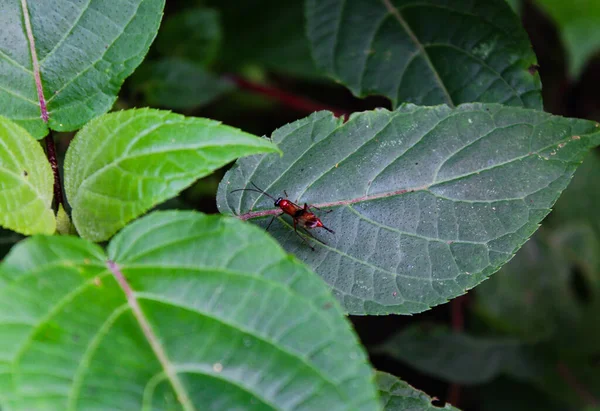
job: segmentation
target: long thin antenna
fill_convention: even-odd
[[[251,184],[256,188],[248,188],[238,189],[230,191],[230,193],[232,193],[240,191],[252,191],[260,193],[265,195],[274,201],[276,201],[276,199],[272,196],[267,193],[263,190],[261,189],[253,183],[251,181]]]

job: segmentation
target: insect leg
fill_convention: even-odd
[[[314,205],[307,205],[305,202],[305,209],[309,210],[307,209],[313,208],[317,210],[322,211],[325,213],[329,213],[333,211],[332,209],[328,210],[323,210],[320,208]]]
[[[297,219],[294,219],[293,222],[294,226],[294,230],[296,234],[302,241],[306,243],[307,246],[311,248],[312,251],[315,251],[315,248],[311,246],[307,240],[302,236],[298,233],[297,228]]]
[[[266,231],[268,231],[275,218],[279,217],[284,214],[283,211],[282,213],[274,215],[273,216],[270,221],[265,230]]]
[[[319,228],[322,228],[333,234],[335,234],[335,231],[323,225]]]
[[[312,234],[308,229],[304,228],[303,227],[304,232],[310,237],[316,241],[322,243],[323,245],[327,245],[328,244],[319,239],[313,235]]]

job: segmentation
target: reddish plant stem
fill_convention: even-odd
[[[313,204],[312,207],[317,208],[327,208],[341,206],[358,203],[365,201],[388,197],[426,189],[426,187],[420,187],[410,190],[403,189],[392,192],[363,196],[355,199],[349,200],[337,201],[325,203]],[[273,209],[253,212],[248,212],[237,216],[240,220],[245,220],[267,216],[282,213],[278,207]]]
[[[274,87],[252,82],[238,76],[229,74],[229,75],[224,76],[229,80],[234,82],[239,88],[253,92],[267,97],[276,100],[286,106],[305,113],[312,113],[318,111],[325,110],[333,112],[336,117],[343,117],[346,121],[349,115],[342,110],[325,105],[311,100],[307,98],[301,97]]]
[[[597,407],[600,403],[593,394],[588,391],[581,383],[571,371],[567,365],[563,362],[559,362],[556,367],[558,372],[561,377],[571,389],[573,389],[582,400],[590,406]]]
[[[464,314],[463,307],[466,299],[466,295],[463,295],[456,298],[451,301],[451,316],[452,328],[455,332],[459,332],[464,330]]]
[[[45,123],[48,123],[49,116],[43,90],[40,72],[40,68],[35,47],[35,41],[30,21],[30,17],[28,11],[27,0],[21,0],[22,12],[29,44],[32,61],[33,71],[40,107],[41,117]]]
[[[46,147],[46,152],[48,160],[51,166],[54,178],[54,196],[57,206],[60,205],[64,206],[64,200],[62,186],[58,166],[58,162],[56,154],[55,144],[52,133],[51,131],[44,139]]]
[[[451,304],[451,320],[452,328],[454,332],[459,332],[464,330],[464,304],[466,301],[466,295],[463,295],[452,300],[450,304]],[[460,399],[461,392],[461,388],[460,384],[453,383],[449,385],[447,393],[447,402],[455,406],[458,406]]]
[[[165,375],[170,382],[180,404],[185,411],[194,411],[195,409],[183,383],[178,374],[173,363],[169,358],[161,340],[154,330],[146,314],[143,310],[134,291],[127,280],[121,269],[115,262],[108,260],[106,264],[108,268],[121,288],[125,296],[132,315],[138,323],[143,334],[150,346],[162,368]]]

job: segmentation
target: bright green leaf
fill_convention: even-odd
[[[205,8],[196,8],[198,9],[185,10],[166,19],[160,30],[156,40],[156,48],[163,56],[174,56],[192,61],[197,64],[206,65],[210,64],[218,54],[222,39],[221,25],[218,11]]]
[[[578,77],[584,68],[589,58],[600,52],[600,3],[596,0],[576,0],[567,2],[562,0],[534,0],[538,5],[549,14],[556,23],[566,48],[569,59],[569,73],[574,78]]]
[[[190,118],[164,111],[144,109],[111,113],[91,121],[78,133],[67,151],[65,162],[65,187],[68,200],[72,207],[72,221],[81,237],[96,241],[106,240],[128,222],[163,201],[176,195],[195,181],[241,156],[267,152],[277,152],[278,148],[266,139],[262,139],[212,120],[197,118]]]
[[[377,376],[377,382],[384,411],[409,411],[414,410],[427,411],[450,410],[459,410],[447,403],[444,407],[439,407],[432,404],[432,398],[410,386],[405,382],[392,375],[378,371]]]
[[[461,103],[479,101],[542,109],[540,80],[536,68],[536,59],[527,35],[516,16],[504,0],[471,1],[467,0],[390,0],[372,1],[350,0],[306,0],[307,32],[312,45],[313,57],[321,69],[346,86],[357,96],[380,95],[388,97],[395,107],[404,102],[426,105],[442,104],[457,105]]]
[[[108,246],[109,261],[99,247],[75,237],[34,237],[17,245],[0,268],[0,401],[7,409],[32,410],[100,409],[209,410],[380,410],[372,373],[365,355],[342,312],[322,281],[260,230],[236,220],[190,212],[158,212],[142,218],[119,233]]]
[[[53,174],[49,163],[39,143],[22,127],[5,118],[0,117],[0,225],[11,230],[27,235],[36,234],[53,234],[56,228],[56,219],[51,208],[53,196]]]
[[[355,114],[344,124],[327,112],[320,112],[276,130],[272,137],[284,153],[283,157],[267,155],[240,160],[225,176],[219,187],[218,206],[222,213],[237,214],[264,227],[277,212],[271,199],[251,191],[230,193],[234,189],[249,187],[251,181],[275,197],[286,190],[291,200],[301,205],[306,203],[333,210],[330,214],[319,213],[325,225],[336,231],[334,235],[317,229],[312,232],[321,242],[309,239],[317,251],[312,251],[294,234],[290,218],[281,218],[270,227],[270,232],[290,251],[306,262],[328,282],[349,313],[358,314],[411,313],[422,311],[459,295],[478,284],[500,268],[533,233],[567,184],[579,163],[590,148],[600,142],[600,134],[594,122],[552,116],[538,111],[477,103],[463,105],[457,108],[404,106],[395,111],[380,110]]]
[[[234,89],[234,84],[214,74],[199,65],[185,60],[174,58],[160,60],[156,62],[147,62],[132,76],[133,88],[143,93],[147,105],[183,110],[190,109],[207,104],[224,94]]]
[[[48,127],[55,130],[66,131],[78,129],[92,118],[106,112],[110,109],[125,78],[130,75],[142,60],[156,34],[161,19],[164,0],[133,0],[43,1],[24,0],[20,1],[4,1],[0,3],[0,24],[3,33],[0,39],[0,114],[12,119],[24,127],[36,138],[42,138],[49,130],[40,115],[40,103],[35,77],[39,75],[49,119]],[[33,65],[30,45],[34,50],[39,66]],[[31,39],[27,34],[27,25],[31,27]]]

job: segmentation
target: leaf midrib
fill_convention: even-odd
[[[449,106],[456,107],[449,93],[438,72],[434,66],[425,48],[402,16],[399,10],[392,4],[390,0],[381,0],[386,9],[394,16],[403,29],[408,35],[419,50],[424,60],[430,69],[439,87],[445,96]]]

